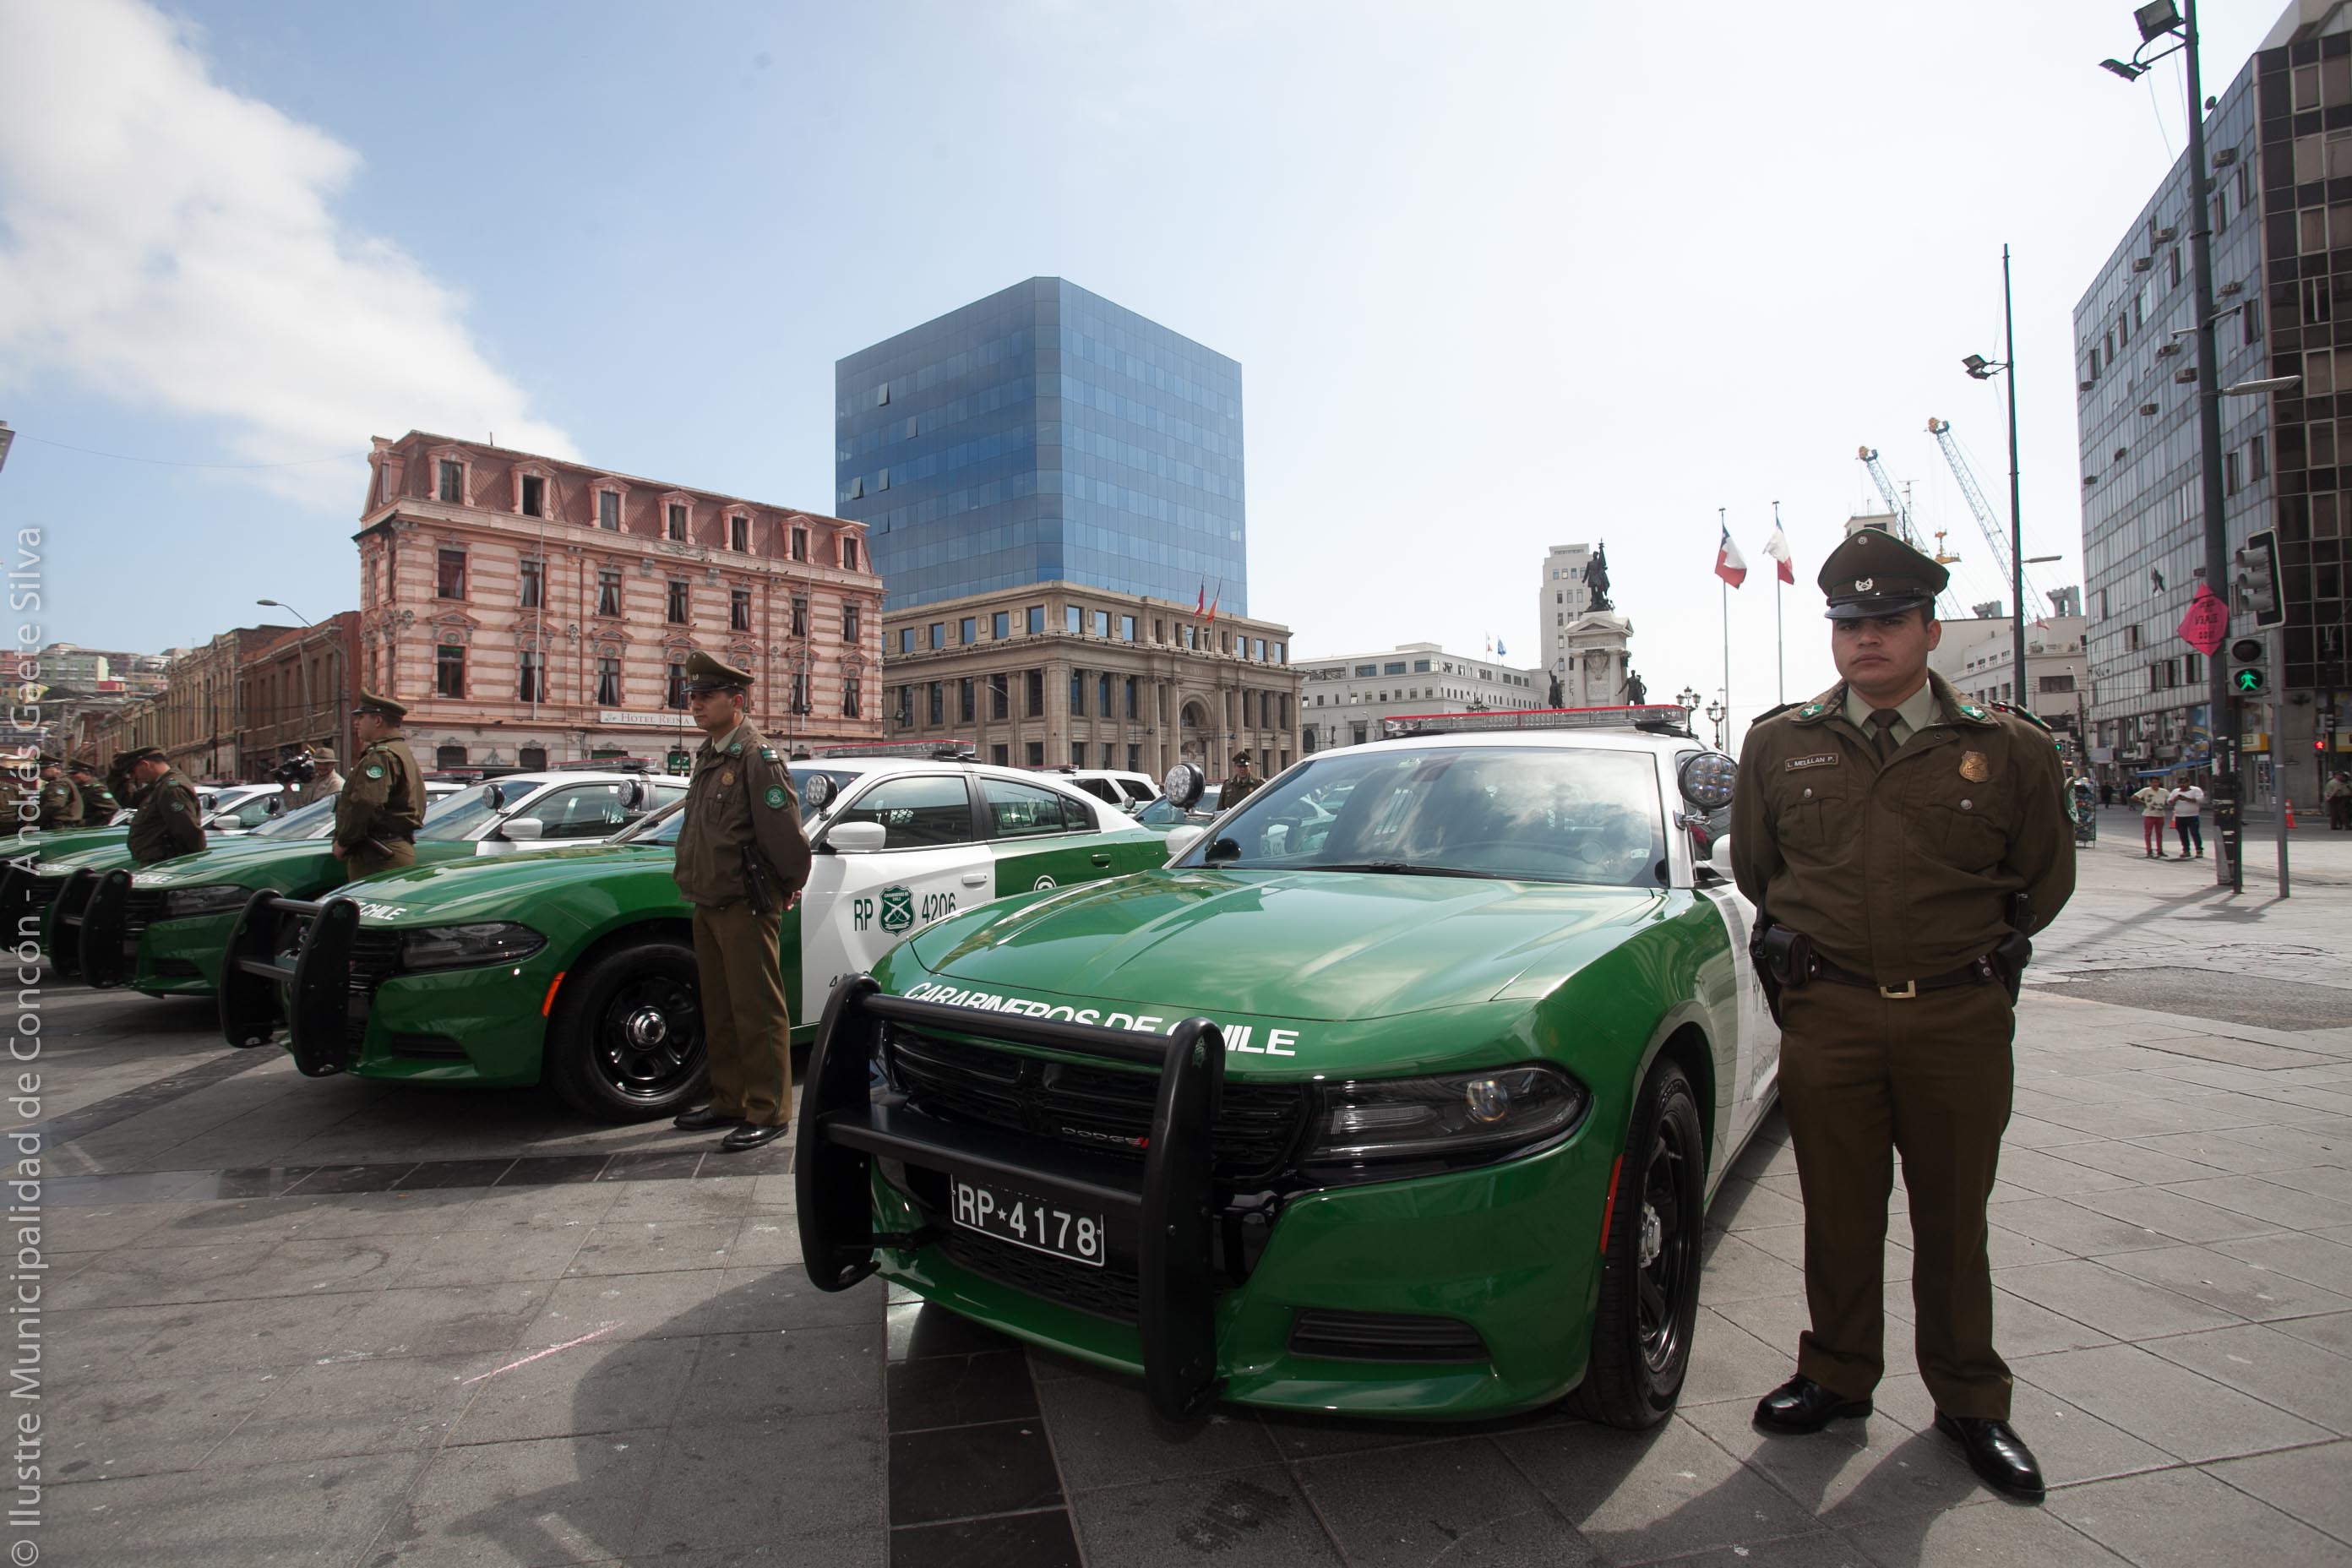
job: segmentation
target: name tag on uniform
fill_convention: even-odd
[[[1824,765],[1836,765],[1842,761],[1840,753],[1830,752],[1789,759],[1784,765],[1784,771],[1797,771]]]

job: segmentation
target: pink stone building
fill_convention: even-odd
[[[427,768],[511,764],[539,766],[611,755],[660,760],[673,747],[699,742],[684,711],[683,662],[697,647],[755,675],[751,717],[769,738],[795,750],[880,740],[881,584],[869,568],[861,523],[604,471],[580,464],[413,431],[397,440],[374,440],[369,496],[359,533],[361,584],[358,685],[407,704],[410,744]]]

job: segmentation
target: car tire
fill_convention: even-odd
[[[1696,1097],[1684,1069],[1669,1059],[1660,1059],[1643,1084],[1618,1174],[1604,1241],[1602,1275],[1586,1376],[1571,1398],[1577,1412],[1590,1419],[1626,1429],[1646,1428],[1671,1415],[1685,1379],[1696,1315],[1703,1232],[1705,1143]]]
[[[706,1090],[708,1071],[695,955],[690,944],[656,938],[634,942],[607,952],[566,984],[550,1020],[546,1039],[544,1078],[572,1109],[601,1121],[626,1122],[669,1115],[695,1101]]]

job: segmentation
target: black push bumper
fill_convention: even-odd
[[[68,875],[59,891],[52,918],[49,957],[58,979],[68,981],[84,980],[84,935],[88,911],[100,889],[102,874],[91,868],[80,868]]]
[[[132,886],[131,872],[116,868],[100,875],[79,915],[79,955],[82,980],[95,988],[110,988],[121,985],[130,977],[136,961],[136,945],[128,925],[128,907]]]
[[[255,892],[240,916],[225,952],[218,1003],[224,1036],[230,1046],[248,1047],[270,1044],[282,1028],[297,1068],[307,1076],[326,1077],[346,1070],[353,1060],[354,1022],[363,1026],[369,998],[352,989],[352,953],[361,914],[357,904],[347,898],[302,902],[267,889]],[[298,947],[288,948],[288,924],[307,920]]]
[[[929,1170],[993,1179],[1105,1212],[1136,1238],[1139,1286],[1138,1322],[1147,1391],[1155,1409],[1172,1419],[1186,1419],[1216,1398],[1212,1134],[1223,1082],[1224,1045],[1219,1026],[1204,1018],[1188,1018],[1165,1037],[1012,1016],[883,994],[869,974],[841,981],[824,1008],[800,1110],[794,1165],[799,1232],[807,1273],[821,1289],[843,1290],[877,1270],[876,1248],[920,1247],[926,1237],[875,1234],[871,1162],[878,1156]],[[869,1083],[879,1030],[886,1024],[1155,1068],[1160,1075],[1139,1182],[1133,1161],[1047,1145],[999,1130],[949,1121],[876,1099]]]

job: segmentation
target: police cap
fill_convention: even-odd
[[[362,689],[352,710],[354,717],[372,715],[379,717],[394,725],[403,722],[407,710],[405,705]]]
[[[127,768],[149,761],[168,761],[167,755],[161,747],[152,745],[134,749],[123,754],[121,760]]]
[[[1236,751],[1233,755],[1232,759],[1234,765],[1246,767],[1251,764],[1251,752],[1245,749]]]
[[[753,677],[748,672],[730,666],[698,648],[689,655],[684,666],[685,688],[689,694],[747,689],[753,682]]]
[[[1847,620],[1897,613],[1918,606],[1930,606],[1949,580],[1945,566],[1886,531],[1872,526],[1855,530],[1825,559],[1816,580],[1828,600],[1827,618]]]

